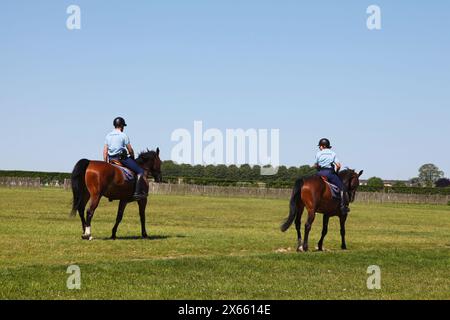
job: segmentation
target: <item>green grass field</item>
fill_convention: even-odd
[[[147,214],[147,227],[152,239],[146,240],[139,239],[140,225],[136,204],[131,204],[127,210],[116,241],[108,240],[114,223],[117,203],[109,203],[104,198],[96,213],[92,227],[94,242],[82,241],[79,218],[69,218],[71,193],[54,189],[28,190],[0,189],[0,299],[450,299],[450,206],[386,205],[354,205],[347,226],[348,251],[341,251],[338,220],[332,218],[325,245],[327,252],[295,253],[295,227],[284,234],[279,231],[280,222],[287,216],[288,202],[279,200],[212,198],[202,197],[151,196]],[[366,284],[368,276],[367,269],[371,264],[380,266],[382,273],[382,290],[368,290]],[[68,265],[80,265],[82,283],[81,290],[68,290],[66,286]],[[310,240],[312,249],[316,246],[321,230],[320,214],[313,227]]]

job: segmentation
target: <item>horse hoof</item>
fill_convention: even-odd
[[[297,249],[297,252],[301,253],[306,251],[304,250],[303,246],[299,246]]]
[[[82,239],[85,240],[89,240],[89,241],[93,240],[93,237],[90,235],[82,235]]]

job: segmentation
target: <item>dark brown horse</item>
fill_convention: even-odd
[[[345,223],[348,216],[341,213],[339,200],[333,199],[330,188],[326,182],[319,176],[314,176],[297,180],[294,187],[290,202],[290,212],[288,217],[281,227],[281,231],[284,232],[290,227],[295,220],[298,238],[298,244],[297,251],[300,252],[308,251],[308,237],[317,212],[324,214],[322,235],[318,245],[318,251],[323,251],[323,242],[328,230],[328,223],[331,216],[338,216],[340,220],[341,233],[342,243],[341,247],[343,250],[347,249],[345,238]],[[347,189],[348,201],[353,202],[355,198],[356,191],[359,185],[359,177],[363,174],[363,170],[357,173],[353,170],[347,169],[338,173]],[[301,218],[305,207],[308,213],[308,218],[305,224],[305,235],[303,244],[301,234]]]
[[[116,238],[117,229],[122,219],[126,207],[128,203],[133,201],[134,182],[126,180],[122,170],[118,167],[103,161],[90,161],[86,159],[82,159],[75,165],[71,179],[73,195],[72,215],[76,215],[76,211],[78,211],[82,224],[83,233],[82,238],[86,240],[92,240],[91,229],[91,221],[102,197],[106,197],[111,201],[120,199],[116,223],[112,231],[112,239]],[[140,153],[136,161],[144,170],[144,177],[152,175],[156,182],[161,182],[162,178],[161,173],[161,161],[159,157],[159,147],[156,152],[147,150],[148,151]],[[138,200],[142,237],[148,238],[145,225],[145,211],[147,203],[147,198]],[[90,204],[85,217],[85,208],[90,199]],[[146,191],[148,191],[148,184],[146,180]]]

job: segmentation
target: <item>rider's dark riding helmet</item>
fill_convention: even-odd
[[[127,125],[124,118],[120,117],[118,117],[114,119],[113,124],[115,128],[123,127],[127,126]]]
[[[325,138],[324,138],[320,140],[318,145],[319,147],[321,146],[325,148],[329,148],[328,149],[332,148],[331,144],[329,139]]]

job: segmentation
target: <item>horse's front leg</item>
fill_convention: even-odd
[[[117,215],[116,222],[112,230],[112,234],[111,239],[115,240],[117,231],[119,225],[122,220],[124,212],[128,202],[125,200],[121,200],[119,203],[118,211]]]
[[[145,224],[146,224],[145,212],[147,204],[147,198],[145,198],[139,201],[138,200],[139,212],[141,224],[141,230],[142,238],[148,238],[148,237]]]
[[[341,248],[344,250],[346,250],[347,249],[345,237],[346,236],[346,232],[345,225],[347,217],[346,215],[341,215],[340,218],[340,225],[341,231],[340,229],[342,242]]]

